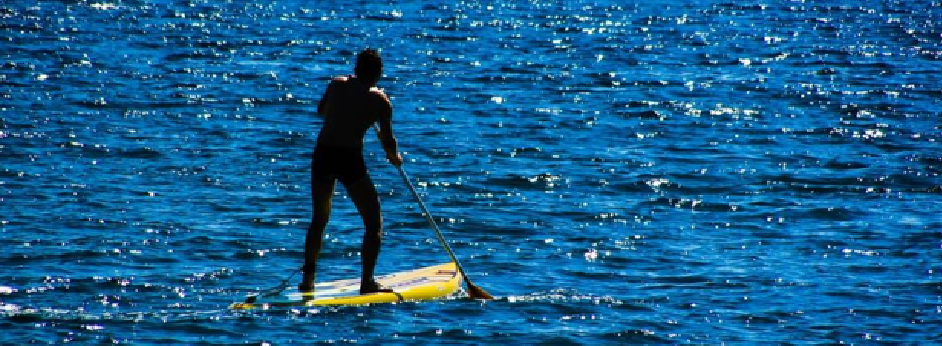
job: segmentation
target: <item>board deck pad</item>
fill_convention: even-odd
[[[394,293],[375,293],[360,295],[359,291],[360,279],[349,279],[320,283],[316,283],[314,293],[301,293],[296,286],[290,287],[278,295],[270,297],[259,296],[254,303],[233,303],[229,308],[238,310],[261,309],[284,307],[335,306],[346,305],[357,305],[438,299],[455,293],[460,287],[462,278],[453,262],[436,265],[382,276],[376,278],[381,285],[394,290]]]

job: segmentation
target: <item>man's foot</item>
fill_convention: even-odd
[[[299,291],[303,293],[308,293],[314,291],[315,283],[314,285],[315,278],[313,272],[304,272],[302,278],[301,282],[298,287]]]
[[[393,293],[395,292],[391,289],[383,286],[374,280],[370,280],[366,281],[362,281],[360,288],[360,294],[379,293]]]

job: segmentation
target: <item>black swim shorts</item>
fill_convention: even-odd
[[[361,148],[354,148],[330,146],[319,145],[315,148],[312,160],[312,180],[320,182],[333,182],[339,179],[346,187],[369,175],[363,157]]]

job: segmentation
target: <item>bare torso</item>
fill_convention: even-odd
[[[388,122],[391,117],[391,104],[384,92],[377,88],[368,86],[353,77],[337,77],[329,84],[328,89],[319,104],[318,113],[325,116],[325,122],[318,136],[317,145],[351,148],[362,148],[365,132],[376,122]]]

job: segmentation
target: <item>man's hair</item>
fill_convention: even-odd
[[[358,54],[355,70],[356,75],[367,80],[379,80],[381,75],[383,66],[381,58],[378,51],[370,48],[367,48]]]

